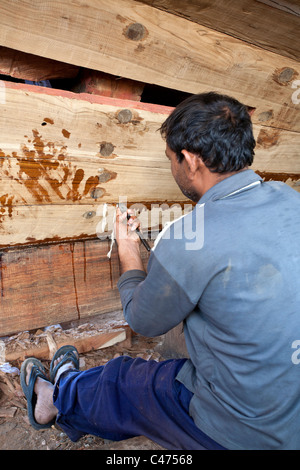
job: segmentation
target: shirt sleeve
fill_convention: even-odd
[[[118,285],[125,319],[131,328],[136,332],[144,336],[152,337],[160,335],[165,333],[183,321],[193,310],[195,306],[183,290],[164,267],[160,263],[152,251],[148,266],[148,274],[142,271],[136,270],[128,271],[121,276],[119,280]]]

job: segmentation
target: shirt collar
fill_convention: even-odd
[[[238,193],[244,189],[250,189],[252,183],[259,182],[263,181],[261,177],[254,172],[255,171],[248,169],[250,170],[244,170],[224,179],[212,187],[202,196],[198,202],[198,204],[202,204],[207,202],[211,200],[212,201],[218,200],[224,198],[230,194],[237,191]]]

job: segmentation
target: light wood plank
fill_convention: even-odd
[[[295,178],[295,184],[300,180],[300,160],[299,156],[300,140],[300,134],[298,133],[288,132],[264,126],[258,126],[254,125],[253,131],[256,141],[255,156],[252,168],[256,171],[283,174],[290,175],[288,174],[299,175]],[[294,188],[299,190],[299,186],[291,184],[296,187]]]
[[[21,250],[11,250],[1,254],[0,336],[14,332],[32,329],[82,318],[91,315],[99,314],[120,309],[120,301],[116,285],[120,273],[111,267],[112,263],[116,263],[115,256],[117,256],[115,250],[111,260],[106,256],[109,249],[109,243],[97,240],[30,248],[25,248]]]
[[[2,0],[0,7],[0,44],[12,48],[80,66],[89,68],[147,83],[153,83],[166,87],[193,93],[213,90],[232,95],[257,110],[254,116],[254,121],[258,121],[270,111],[268,125],[284,129],[299,131],[300,127],[297,104],[292,102],[292,85],[299,76],[299,63],[294,60],[266,51],[224,34],[187,20],[131,0],[86,0],[83,5],[79,2],[63,1],[50,2],[43,0],[37,2],[33,0],[25,1]]]
[[[84,334],[73,336],[70,333],[65,339],[58,336],[53,335],[56,343],[56,350],[65,345],[71,345],[75,346],[80,354],[94,350],[106,348],[115,344],[126,341],[126,333],[129,331],[121,328],[111,331],[108,327],[104,330],[96,333],[91,330],[92,334]],[[25,343],[22,348],[21,346],[13,348],[13,339],[11,343],[6,344],[5,359],[8,363],[16,360],[23,361],[28,357],[34,357],[41,360],[52,360],[54,353],[50,349],[46,341],[41,341],[37,344],[29,345]]]
[[[2,110],[0,117],[0,171],[1,179],[0,202],[0,246],[44,240],[56,240],[96,235],[98,205],[105,203],[116,204],[122,196],[126,196],[130,202],[181,201],[185,199],[174,181],[170,172],[169,163],[164,154],[165,146],[157,130],[172,109],[126,100],[117,100],[84,94],[65,93],[43,88],[2,82],[5,86],[5,98],[0,106]],[[132,117],[124,123],[128,114]]]
[[[0,105],[3,111],[0,115],[0,176],[1,180],[0,201],[0,247],[41,242],[96,237],[101,231],[104,204],[109,204],[107,237],[111,232],[113,216],[116,203],[125,198],[129,204],[142,203],[149,209],[152,203],[172,205],[177,202],[189,203],[177,186],[171,174],[169,161],[165,156],[165,144],[157,130],[173,108],[148,105],[144,103],[105,98],[83,94],[77,94],[30,86],[5,83],[5,102]],[[298,152],[300,139],[300,134],[260,125],[254,125],[254,134],[257,141],[256,155],[253,168],[268,177],[283,179],[299,190],[300,161]],[[128,123],[120,122],[117,115],[125,110],[133,116]],[[150,227],[145,215],[145,230]]]
[[[282,0],[257,0],[258,2],[263,3],[279,10],[282,11],[286,12],[292,15],[294,15],[300,17],[300,8],[298,0],[288,0],[290,1]]]
[[[155,190],[156,200],[182,200],[182,195],[174,182],[169,170],[169,163],[164,154],[165,146],[158,131],[159,127],[172,109],[170,108],[125,100],[117,100],[85,94],[77,94],[30,86],[2,82],[5,87],[5,98],[1,107],[0,126],[1,137],[0,145],[3,180],[9,180],[15,188],[14,192],[15,201],[21,204],[52,203],[66,203],[93,204],[95,196],[92,190],[99,186],[103,187],[101,202],[115,202],[119,194],[127,195],[129,200],[151,201]],[[37,181],[44,181],[42,188],[38,186]],[[159,189],[158,179],[164,187]],[[108,164],[114,171],[106,170]]]

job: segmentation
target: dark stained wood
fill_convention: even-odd
[[[300,8],[298,0],[289,1],[281,0],[257,0],[190,0],[186,1],[178,0],[137,0],[140,2],[185,18],[191,21],[226,34],[262,48],[293,59],[299,60],[300,56],[299,25]]]
[[[46,245],[35,247],[28,247],[20,249],[11,249],[0,253],[0,337],[11,333],[38,328],[50,325],[84,319],[94,316],[116,311],[122,309],[117,285],[120,275],[119,262],[116,243],[113,247],[111,258],[107,257],[110,247],[110,241],[96,239],[90,240]],[[141,247],[142,257],[146,268],[149,255],[147,251]]]
[[[203,92],[212,90],[232,95],[257,111],[252,118],[257,122],[255,117],[272,110],[272,117],[267,124],[282,129],[299,131],[298,111],[291,98],[293,92],[291,88],[299,77],[299,63],[295,58],[284,57],[279,50],[275,53],[232,36],[227,29],[225,33],[217,30],[218,19],[224,17],[234,21],[234,9],[229,8],[230,2],[218,3],[223,6],[215,9],[209,27],[132,0],[87,0],[83,3],[68,0],[51,2],[44,0],[37,2],[31,0],[14,2],[10,0],[2,0],[0,4],[0,43],[7,47],[91,69],[145,83],[149,83],[189,93]],[[249,19],[250,27],[255,30],[260,18],[257,5],[280,14],[278,28],[269,26],[266,30],[273,38],[270,43],[274,43],[281,23],[285,24],[285,15],[297,21],[298,17],[254,1],[248,6],[248,0],[242,0],[244,23]],[[287,29],[288,42],[298,41],[298,22],[295,26]],[[185,13],[189,10],[190,2],[183,2]],[[209,9],[209,2],[203,2],[203,10]],[[235,21],[239,20],[238,14]]]

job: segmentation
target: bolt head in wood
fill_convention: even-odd
[[[276,70],[273,76],[274,80],[279,84],[285,86],[287,85],[298,76],[298,74],[295,69],[288,67],[284,67],[286,68],[278,69]]]
[[[95,188],[91,191],[90,195],[93,199],[97,199],[103,196],[105,192],[102,188]]]
[[[117,118],[120,123],[127,123],[131,121],[132,117],[132,112],[128,109],[123,109],[118,113]]]
[[[87,211],[89,212],[85,212],[83,215],[83,216],[85,219],[89,219],[93,218],[96,214],[96,212],[94,211]]]
[[[110,156],[113,152],[115,147],[112,143],[108,142],[104,142],[100,144],[100,154],[105,157],[106,157]]]
[[[145,36],[147,31],[145,27],[140,23],[132,23],[126,28],[125,32],[125,36],[129,39],[134,41],[138,41],[142,40]]]

